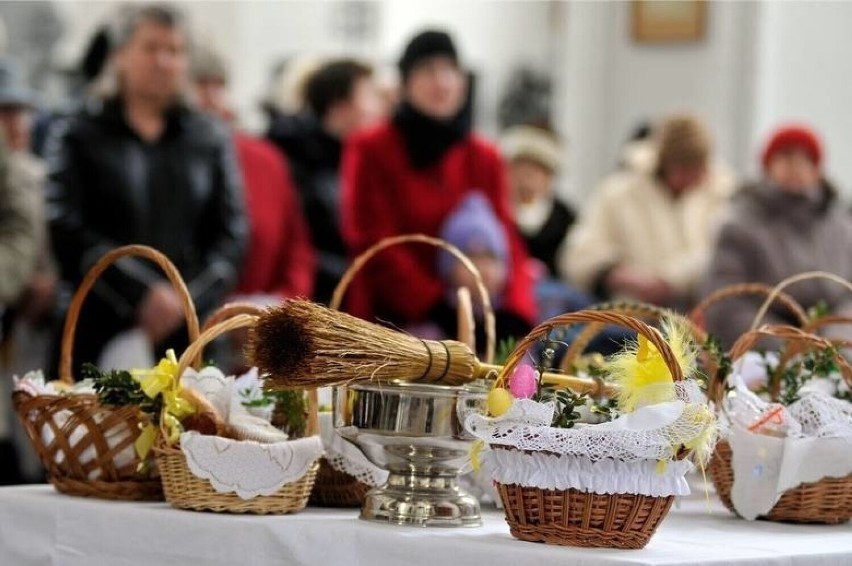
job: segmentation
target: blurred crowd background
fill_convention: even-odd
[[[8,401],[12,377],[36,368],[55,378],[61,327],[71,294],[100,255],[119,245],[138,243],[157,247],[178,266],[202,318],[227,301],[241,300],[266,305],[294,296],[326,302],[353,258],[388,236],[417,233],[440,237],[463,250],[477,266],[494,305],[499,338],[520,337],[548,316],[611,300],[641,301],[686,312],[705,294],[733,282],[773,283],[800,271],[824,269],[852,279],[852,216],[844,200],[852,186],[852,115],[846,110],[852,65],[847,56],[850,3],[355,1],[343,2],[192,2],[165,4],[102,2],[0,2],[0,340],[0,484],[39,478],[20,445]],[[149,367],[166,347],[186,347],[181,298],[160,273],[144,260],[124,259],[98,281],[81,312],[73,363],[95,362],[102,367]],[[414,244],[380,253],[356,278],[346,298],[345,310],[431,339],[456,336],[459,288],[472,290],[475,319],[483,316],[470,273],[449,254]],[[708,315],[707,325],[727,346],[748,325],[757,301],[743,297]],[[791,291],[804,307],[851,314],[852,300],[827,284],[812,283]],[[237,368],[244,336],[236,336],[215,355]],[[589,347],[607,354],[626,336],[610,329]],[[769,321],[784,322],[785,312],[770,312]]]

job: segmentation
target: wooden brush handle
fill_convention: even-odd
[[[679,365],[671,349],[660,332],[637,319],[617,312],[588,310],[583,310],[554,317],[535,327],[517,346],[509,357],[498,378],[505,380],[510,376],[526,354],[538,341],[544,338],[555,328],[577,324],[588,323],[601,323],[605,325],[619,326],[631,329],[644,336],[656,347],[669,369],[674,381],[679,381],[683,379],[682,369]]]
[[[72,359],[76,328],[84,300],[103,272],[115,262],[126,257],[137,257],[150,260],[162,270],[179,296],[184,312],[190,341],[196,340],[199,335],[199,324],[193,300],[178,270],[165,255],[150,247],[139,245],[131,245],[113,249],[98,260],[85,276],[73,296],[67,313],[62,336],[59,373],[59,379],[68,384],[75,382],[72,373]]]
[[[688,317],[697,327],[704,328],[705,324],[705,317],[707,310],[716,304],[731,298],[750,295],[766,297],[770,302],[775,301],[785,307],[796,319],[803,326],[807,321],[807,315],[802,307],[789,294],[778,291],[773,297],[773,287],[762,283],[742,283],[723,287],[708,295],[696,306],[690,312]]]
[[[482,303],[486,337],[486,350],[485,359],[489,364],[493,361],[496,350],[496,322],[489,294],[478,269],[472,261],[460,250],[455,246],[443,240],[421,234],[409,234],[382,239],[357,257],[346,271],[335,289],[329,307],[339,311],[343,297],[351,282],[356,275],[372,257],[387,248],[402,244],[417,243],[438,247],[448,252],[458,259],[473,276]]]
[[[777,284],[771,291],[764,303],[760,308],[752,324],[750,330],[755,330],[762,322],[765,315],[774,299],[785,289],[791,285],[798,282],[819,279],[835,282],[843,286],[848,290],[852,291],[852,283],[843,278],[831,273],[820,271],[812,271],[798,274],[790,277]],[[806,314],[802,323],[803,327],[809,320]]]
[[[586,310],[605,311],[621,314],[645,321],[657,322],[667,315],[676,315],[673,311],[657,306],[640,302],[627,301],[625,302],[608,302],[592,306]],[[588,323],[571,343],[560,364],[560,369],[564,372],[570,371],[572,365],[582,354],[593,338],[607,326],[602,323]],[[697,343],[704,343],[706,339],[706,333],[690,320],[684,318]]]
[[[797,347],[797,353],[807,349],[827,349],[833,347],[833,343],[829,340],[806,332],[795,327],[784,325],[766,325],[756,330],[751,330],[740,337],[733,346],[729,354],[732,361],[736,361],[749,351],[763,338],[772,338],[781,340]],[[846,383],[852,386],[852,367],[843,356],[837,353],[834,358]],[[719,401],[723,392],[722,388],[712,388],[712,395],[715,401]],[[778,391],[770,391],[773,400],[777,400]],[[782,360],[782,365],[789,359],[789,356]]]

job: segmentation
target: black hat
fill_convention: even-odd
[[[434,30],[428,30],[418,34],[408,43],[398,65],[404,82],[414,67],[424,59],[436,56],[445,56],[458,63],[458,55],[452,39],[446,32]]]
[[[0,57],[0,106],[7,107],[12,106],[16,106],[32,108],[36,105],[36,97],[35,93],[25,86],[22,82],[15,62],[7,57]]]

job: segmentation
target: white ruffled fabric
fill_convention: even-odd
[[[319,414],[319,419],[322,439],[325,451],[325,458],[333,469],[353,476],[362,483],[372,487],[381,486],[387,481],[388,472],[372,464],[358,447],[349,441],[343,438],[333,426],[332,413],[324,412]]]
[[[244,500],[275,493],[285,485],[303,477],[323,452],[322,441],[316,436],[296,440],[267,444],[250,441],[238,441],[214,436],[202,435],[195,432],[186,432],[180,436],[180,445],[190,470],[195,476],[209,480],[214,489],[220,493],[234,493]]]
[[[483,453],[482,459],[490,471],[492,479],[507,486],[513,484],[552,490],[574,489],[601,494],[639,494],[656,497],[689,495],[690,489],[685,477],[693,468],[692,463],[684,460],[668,462],[662,472],[658,471],[656,461],[635,461],[627,462],[609,459],[593,462],[587,458],[538,452],[527,453],[516,450],[494,449]]]

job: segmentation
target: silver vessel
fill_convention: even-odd
[[[386,484],[368,492],[360,518],[377,522],[408,525],[457,527],[481,525],[480,507],[476,499],[458,486],[459,472],[469,463],[469,454],[473,439],[463,430],[463,416],[469,411],[478,410],[484,405],[487,391],[484,387],[473,385],[458,387],[422,384],[384,384],[364,382],[336,390],[334,408],[335,427],[344,438],[356,444],[370,461],[389,472]]]

